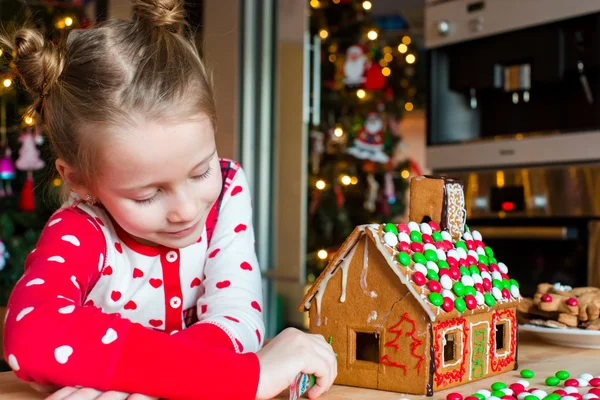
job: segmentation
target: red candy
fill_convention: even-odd
[[[440,293],[442,290],[440,283],[434,280],[430,280],[428,283],[428,288],[433,292]]]
[[[447,260],[446,260],[450,267],[458,267],[458,262],[455,258],[451,257],[447,257]]]
[[[470,250],[476,250],[476,245],[474,241],[472,240],[467,240],[466,243],[467,249]]]
[[[411,244],[411,248],[414,252],[423,253],[423,251],[424,249],[422,244],[417,242],[412,242]]]
[[[569,395],[573,397],[577,400],[582,400],[582,398],[581,394],[577,393],[572,393]]]
[[[564,386],[568,386],[577,387],[579,386],[579,383],[577,379],[568,379],[564,382]],[[543,299],[543,295],[542,297],[542,301],[544,301]]]
[[[437,241],[439,242],[435,242],[434,244],[437,249],[440,249],[445,250],[445,247],[442,241]]]
[[[452,279],[457,280],[460,278],[460,271],[458,267],[456,266],[451,266],[450,271],[450,275]]]
[[[560,389],[556,390],[553,393],[560,395],[562,397],[567,395],[567,394],[564,390]]]
[[[468,295],[464,298],[467,308],[471,310],[475,309],[477,307],[477,303],[476,298],[472,295]]]
[[[408,254],[410,254],[412,251],[410,244],[406,242],[399,242],[397,248],[398,246],[398,250],[404,252]]]
[[[492,283],[491,282],[488,278],[484,278],[482,283],[484,288],[486,292],[488,292],[490,291],[492,287]]]
[[[467,267],[468,266],[467,261],[466,259],[460,259],[459,262],[459,266],[463,266]]]
[[[600,387],[600,378],[594,378],[589,381],[589,384],[594,387]]]
[[[423,242],[427,244],[427,243],[432,244],[434,243],[433,237],[427,234],[422,234],[422,238]]]
[[[552,302],[552,298],[549,294],[545,294],[541,296],[541,301],[544,302]],[[565,384],[566,386],[566,381]],[[577,386],[576,384],[575,386]]]
[[[511,278],[507,275],[509,274],[503,273],[501,273],[502,278],[506,280],[508,280]]]
[[[519,396],[517,395],[525,391],[525,387],[522,384],[518,383],[514,383],[509,386],[509,388],[513,391],[514,395]]]
[[[594,395],[600,396],[600,389],[596,387],[592,388],[587,392],[589,393],[596,394]]]
[[[442,307],[444,311],[449,312],[453,310],[454,308],[454,303],[452,299],[448,297],[445,297],[443,301]],[[459,398],[462,399],[462,396]]]
[[[516,399],[512,396],[506,395],[504,396],[502,396],[501,399],[504,400],[514,400]]]
[[[397,227],[399,233],[402,232],[407,233],[405,234],[410,235],[410,230],[407,224],[398,224]]]
[[[450,270],[445,268],[444,269],[440,269],[438,274],[440,278],[445,275],[451,276],[450,275]]]
[[[578,306],[578,300],[575,298],[569,298],[566,302],[567,305],[572,306]],[[599,378],[594,378],[597,379]],[[590,382],[591,384],[591,381]]]
[[[484,264],[480,264],[479,263],[478,268],[480,271],[481,272],[489,272],[489,271],[488,267]]]
[[[483,249],[485,248],[485,244],[480,240],[476,240],[475,243],[476,243],[476,247],[479,248],[479,247]]]
[[[491,264],[489,267],[489,269],[493,272],[500,272],[500,270],[497,264]]]
[[[439,231],[440,229],[439,225],[434,221],[432,220],[428,222],[428,223],[431,228],[433,232]]]
[[[413,280],[417,285],[422,286],[427,282],[427,280],[423,273],[422,273],[418,271],[413,274]]]
[[[463,398],[462,394],[455,392],[451,393],[449,393],[446,397],[447,400],[463,400]]]
[[[473,265],[477,264],[477,260],[472,256],[471,255],[467,256],[467,262],[469,265]]]
[[[510,299],[510,293],[508,289],[505,288],[502,290],[502,294],[504,298],[509,299]]]
[[[445,240],[443,242],[445,250],[448,251],[452,249],[454,249],[454,247],[451,241]]]
[[[469,396],[464,399],[465,400],[480,400],[476,397],[473,396]]]
[[[482,284],[480,283],[476,283],[475,282],[474,287],[476,290],[477,291],[483,294],[484,292],[484,288]]]

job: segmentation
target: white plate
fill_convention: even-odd
[[[519,325],[519,332],[530,332],[545,342],[561,346],[571,347],[600,349],[600,331],[580,329],[558,328],[552,328],[525,324],[523,325]]]

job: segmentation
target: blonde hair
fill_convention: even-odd
[[[212,126],[216,130],[216,111],[211,80],[195,46],[192,33],[185,20],[184,0],[133,0],[134,17],[130,20],[109,20],[84,30],[74,30],[68,35],[67,40],[57,45],[45,40],[43,34],[35,29],[23,28],[10,35],[0,36],[0,42],[17,53],[13,62],[17,74],[25,86],[37,99],[30,109],[40,112],[55,155],[70,164],[78,173],[78,182],[91,186],[97,173],[97,143],[105,138],[114,128],[121,129],[147,119],[158,120],[184,118],[202,113],[210,119]]]

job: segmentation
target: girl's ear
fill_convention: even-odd
[[[60,175],[63,181],[66,182],[70,189],[78,195],[82,199],[86,199],[91,193],[91,189],[81,184],[81,180],[79,179],[77,171],[69,164],[65,160],[58,158],[55,163],[56,168]]]

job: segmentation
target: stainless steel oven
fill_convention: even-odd
[[[469,227],[482,233],[485,244],[491,246],[500,261],[505,262],[521,285],[523,295],[532,295],[539,282],[558,282],[573,286],[591,285],[600,287],[600,195],[600,164],[525,168],[493,169],[478,172],[462,171],[444,171],[444,175],[460,178],[464,183]]]

